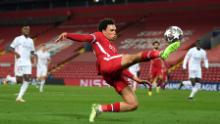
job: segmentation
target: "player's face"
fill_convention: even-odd
[[[116,28],[116,26],[112,24],[113,25],[108,25],[106,29],[107,30],[103,30],[103,33],[107,38],[108,39],[111,41],[113,41],[117,39]]]
[[[30,33],[30,27],[28,26],[24,26],[22,29],[22,34],[26,36],[28,36]]]
[[[159,43],[154,43],[153,48],[157,50],[159,49],[160,45]]]
[[[45,45],[43,45],[39,48],[43,51],[46,51],[47,49]]]

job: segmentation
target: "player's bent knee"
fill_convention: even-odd
[[[136,102],[131,104],[130,103],[131,109],[131,110],[135,110],[138,109],[138,102]]]

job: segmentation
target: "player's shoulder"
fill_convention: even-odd
[[[37,50],[36,53],[38,56],[40,54],[40,50]]]
[[[49,56],[51,55],[50,52],[47,51],[46,53],[48,57]]]
[[[203,49],[201,49],[201,52],[205,54],[207,52]]]
[[[188,50],[196,50],[196,47],[193,47]]]
[[[196,47],[193,47],[189,49],[189,52],[194,52],[196,49]]]
[[[22,35],[18,35],[20,36],[15,37],[16,40],[21,39],[25,36]]]
[[[34,40],[30,37],[26,38],[31,41],[32,43],[33,41]]]
[[[96,38],[102,38],[103,37],[103,33],[101,32],[94,32],[93,35],[95,35]]]
[[[103,33],[98,31],[93,33],[95,35],[101,35]]]

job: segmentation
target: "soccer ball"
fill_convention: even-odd
[[[182,29],[177,26],[171,26],[167,28],[164,34],[164,36],[167,42],[170,43],[174,42],[174,41],[178,40],[182,41],[181,40],[183,36],[183,32]]]

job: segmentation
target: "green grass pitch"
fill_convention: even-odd
[[[37,89],[33,86],[30,86],[24,97],[27,102],[25,103],[16,103],[15,100],[16,96],[14,95],[19,91],[19,86],[0,85],[0,124],[87,124],[91,105],[93,103],[110,103],[121,100],[120,96],[116,94],[113,88],[78,87],[56,86],[45,86],[45,93],[39,93]],[[101,124],[220,124],[220,92],[199,91],[195,100],[191,101],[186,99],[190,91],[166,90],[162,91],[158,94],[154,93],[152,97],[146,96],[147,90],[143,89],[139,89],[137,92],[137,96],[139,101],[139,106],[138,110],[132,112],[114,113],[104,113],[96,119],[94,123]]]

